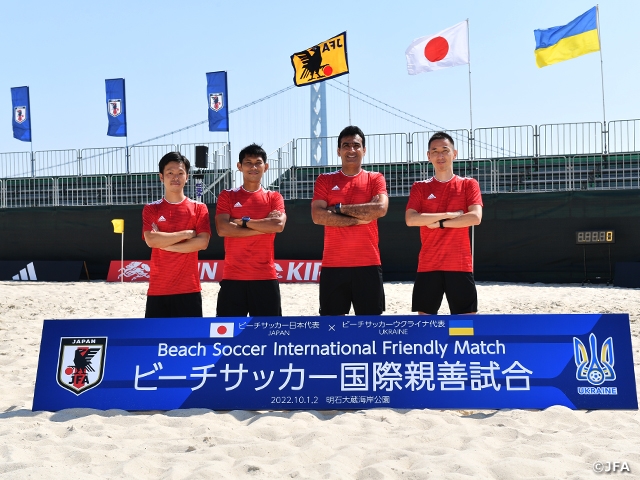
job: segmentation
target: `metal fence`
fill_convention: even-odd
[[[29,178],[24,180],[10,179],[3,180],[3,208],[40,207],[54,206],[56,201],[55,188],[55,182],[53,178]]]
[[[374,134],[366,136],[366,161],[369,163],[399,163],[407,161],[407,134],[403,133],[391,133],[389,134]],[[327,147],[326,156],[326,163],[320,164],[316,161],[312,151],[312,144],[314,139],[308,138],[300,138],[294,140],[294,147],[292,159],[292,166],[299,167],[332,166],[339,166],[341,161],[337,154],[338,146],[337,141],[339,137],[324,137],[319,140],[326,140]]]
[[[61,205],[74,206],[84,206],[112,204],[111,197],[111,187],[109,177],[103,175],[101,176],[88,176],[58,177],[55,184],[56,188],[54,197],[55,199],[55,206]]]
[[[35,173],[33,169],[32,156],[32,152],[13,152],[9,153],[0,153],[0,178],[5,179],[15,177],[33,177]]]
[[[79,164],[79,155],[77,150],[54,150],[52,151],[38,151],[34,152],[33,161],[34,166],[33,171],[33,177],[65,176],[80,175]]]
[[[267,163],[269,166],[263,177],[263,184],[268,185],[270,189],[277,191],[290,188],[291,180],[290,174],[293,163],[293,159],[294,141],[286,143],[268,156]],[[241,178],[236,180],[236,184],[240,184]]]
[[[609,121],[605,130],[601,122],[512,126],[475,129],[472,135],[465,129],[447,131],[454,139],[459,154],[453,168],[456,174],[476,178],[484,193],[617,189],[640,188],[640,120]],[[157,177],[157,161],[169,151],[180,151],[195,163],[195,146],[209,146],[207,169],[197,171],[204,177],[203,202],[214,203],[220,191],[240,184],[243,178],[237,173],[226,142],[173,145],[143,145],[128,147],[93,148],[47,151],[0,153],[0,208],[32,207],[36,206],[142,204],[162,198],[162,186]],[[429,139],[434,131],[398,133],[367,135],[364,169],[384,173],[391,196],[406,196],[414,182],[433,175],[432,166],[426,160]],[[263,180],[265,187],[280,191],[286,199],[307,199],[312,197],[314,183],[318,174],[339,168],[341,161],[337,154],[337,137],[325,137],[327,149],[323,165],[319,165],[312,151],[312,138],[293,139],[268,156],[269,168]],[[189,180],[185,192],[195,199],[195,181]]]
[[[539,155],[543,156],[566,155],[575,155],[603,153],[603,144],[604,132],[601,122],[586,122],[582,123],[574,123],[541,125],[539,128]]]
[[[157,172],[140,174],[71,176],[65,177],[46,177],[18,179],[8,179],[0,180],[0,208],[52,207],[63,206],[131,205],[147,204],[163,197],[164,193],[163,184],[159,181]],[[232,180],[228,171],[201,170],[204,180],[204,190],[201,200],[206,203],[216,203],[219,192],[223,189],[230,188]],[[191,198],[197,199],[195,181],[189,180],[185,188],[185,194]]]
[[[128,149],[124,147],[119,147],[115,148],[88,148],[80,150],[80,173],[83,175],[91,175],[117,173],[127,172],[129,168],[129,160]]]
[[[477,128],[472,133],[465,129],[445,130],[454,138],[459,160],[536,157],[620,153],[631,153],[640,151],[640,119],[610,121],[604,130],[602,122],[592,122]],[[178,150],[191,159],[195,159],[195,147],[199,145],[209,146],[209,168],[224,169],[232,168],[232,162],[228,154],[228,144],[220,142],[175,145],[138,145],[127,147],[90,148],[49,151],[0,153],[0,178],[48,177],[82,175],[102,175],[156,172],[158,159],[169,151]],[[408,133],[396,133],[367,135],[367,162],[374,164],[426,161],[427,141],[434,131]],[[308,138],[294,139],[283,167],[320,166],[311,151],[313,139]],[[327,149],[324,165],[339,165],[340,161],[337,155],[337,137],[324,137]]]
[[[422,162],[427,160],[428,141],[435,131],[427,131],[423,132],[414,132],[411,136],[411,144],[410,148],[411,156],[410,161],[417,162]],[[458,152],[457,158],[460,160],[467,160],[471,158],[470,153],[470,136],[468,130],[446,130],[445,132],[449,134],[453,138],[455,147]]]
[[[608,153],[619,153],[636,152],[640,151],[640,120],[623,120],[613,121],[608,123]]]
[[[529,157],[537,155],[536,142],[537,136],[535,126],[526,125],[524,126],[494,127],[488,128],[479,128],[474,131],[473,145],[474,159],[480,159],[506,158],[521,157]]]

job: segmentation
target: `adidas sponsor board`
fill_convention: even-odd
[[[77,281],[81,279],[83,261],[0,261],[0,280],[27,281]]]

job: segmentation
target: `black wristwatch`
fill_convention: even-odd
[[[251,220],[250,217],[246,216],[244,217],[242,217],[242,228],[248,228],[247,223],[247,222]]]
[[[337,214],[341,214],[341,203],[336,203],[334,207]]]
[[[442,219],[444,220],[440,220],[439,223],[440,227],[438,227],[442,229],[446,228],[444,226],[444,221],[446,221],[446,219]]]

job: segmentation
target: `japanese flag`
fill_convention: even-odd
[[[414,40],[406,50],[407,68],[410,75],[422,73],[465,64],[469,64],[468,30],[468,20],[462,22],[431,36],[422,37]]]
[[[233,322],[229,323],[211,323],[210,330],[210,338],[230,337],[234,337],[234,323]]]

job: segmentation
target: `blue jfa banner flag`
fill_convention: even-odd
[[[108,129],[107,136],[123,137],[127,136],[125,88],[125,81],[122,77],[118,79],[109,79],[105,80],[106,88],[106,100],[108,116]]]
[[[207,97],[209,105],[208,113],[209,125],[209,131],[214,132],[218,132],[229,131],[227,81],[227,75],[224,70],[219,72],[210,72],[206,74],[207,78]]]
[[[32,142],[30,116],[29,86],[11,88],[12,103],[13,111],[13,118],[12,122],[13,128],[13,137],[22,141]]]

